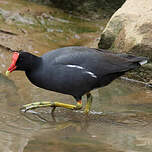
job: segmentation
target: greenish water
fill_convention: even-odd
[[[66,103],[75,104],[73,97],[48,91],[33,86],[27,79],[23,72],[13,72],[8,79],[4,74],[11,61],[11,54],[4,49],[0,49],[0,152],[78,152],[152,152],[152,90],[134,84],[130,84],[126,81],[115,81],[107,87],[92,91],[94,97],[91,112],[87,117],[80,111],[74,111],[58,108],[55,113],[55,117],[52,117],[51,112],[51,108],[45,108],[25,113],[20,113],[20,107],[25,104],[37,101],[58,101]],[[93,47],[96,47],[97,41],[97,37],[100,36],[101,28],[105,23],[107,21],[103,21],[95,23],[85,19],[81,19],[64,13],[60,10],[22,0],[1,0],[0,3],[0,44],[10,47],[14,49],[19,48],[27,50],[36,54],[40,55],[46,52],[50,49],[71,45],[81,45]],[[4,32],[8,31],[18,35],[11,35]],[[85,106],[86,97],[83,97],[83,103]]]

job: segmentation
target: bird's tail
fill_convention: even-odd
[[[129,59],[129,61],[133,63],[137,63],[141,66],[149,62],[147,61],[150,60],[146,57],[139,57],[132,55],[128,54],[130,55],[126,54],[116,54],[119,56]]]
[[[127,58],[128,60],[124,67],[126,68],[122,69],[126,72],[137,68],[149,62],[147,61],[150,60],[146,57],[139,57],[132,55],[128,54],[130,55],[124,54],[120,54],[118,55],[124,58]]]
[[[95,50],[105,53],[114,54],[114,55],[129,59],[130,61],[130,62],[134,63],[138,63],[140,66],[145,64],[149,62],[147,61],[150,60],[146,57],[138,57],[130,54],[120,53],[122,54],[118,53],[114,53],[110,51],[106,50],[98,49]]]
[[[132,61],[133,63],[137,63],[141,66],[147,63],[148,63],[148,58],[144,57],[134,57],[128,60]]]

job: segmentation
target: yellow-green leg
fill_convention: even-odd
[[[88,114],[91,108],[92,101],[93,97],[92,97],[91,93],[87,93],[86,96],[87,94],[87,101],[84,111],[84,113]]]
[[[53,107],[52,113],[53,111],[54,113],[55,108],[58,107],[62,107],[68,109],[74,110],[78,110],[82,108],[82,104],[81,100],[76,102],[78,103],[75,105],[67,104],[59,102],[54,102],[46,101],[40,102],[36,102],[24,105],[23,106],[21,109],[22,110],[24,110],[24,112],[29,111],[27,110],[35,109],[43,107]]]

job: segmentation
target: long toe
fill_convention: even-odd
[[[19,109],[23,112],[27,112],[26,111],[39,108],[44,107],[54,107],[55,106],[54,103],[52,103],[48,101],[44,102],[36,102],[24,105]]]

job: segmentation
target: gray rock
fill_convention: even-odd
[[[127,0],[120,9],[119,9],[114,13],[103,32],[102,32],[99,44],[99,48],[106,49],[111,49],[117,52],[129,52],[133,53],[137,55],[141,55],[148,56],[152,61],[152,0]]]

